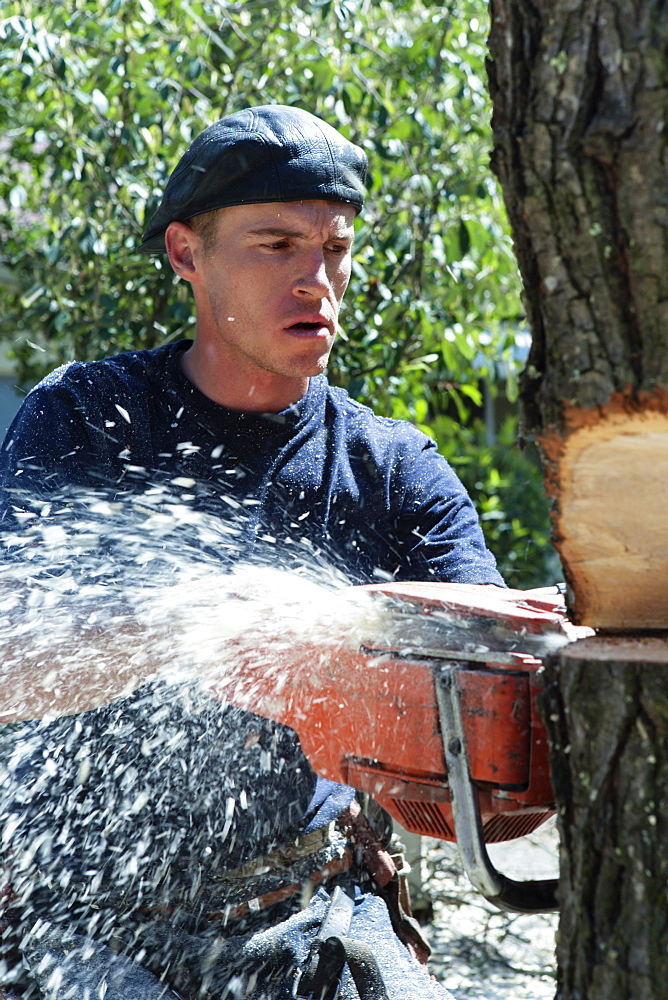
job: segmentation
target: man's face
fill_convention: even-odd
[[[257,370],[291,378],[316,375],[324,370],[336,334],[340,304],[350,277],[354,209],[346,205],[316,200],[303,202],[275,203],[230,207],[220,210],[213,247],[198,252],[199,283],[198,325],[203,311],[215,335],[221,360],[249,376]]]

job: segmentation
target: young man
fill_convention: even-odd
[[[379,418],[327,383],[324,375],[350,273],[354,217],[363,206],[366,157],[328,125],[300,109],[271,105],[239,112],[212,125],[195,140],[174,171],[139,251],[168,254],[173,270],[193,287],[197,320],[195,340],[59,369],[29,394],[2,448],[5,523],[14,530],[35,498],[50,499],[61,513],[73,489],[101,491],[117,500],[187,481],[193,507],[224,520],[235,514],[235,545],[219,550],[222,568],[296,551],[293,540],[306,541],[315,561],[334,566],[354,584],[384,579],[431,579],[502,585],[467,493],[430,440],[406,423]],[[444,997],[394,936],[389,915],[362,866],[349,867],[353,790],[315,777],[292,731],[231,707],[171,698],[158,683],[147,684],[130,697],[100,708],[100,690],[44,682],[54,667],[31,659],[14,718],[80,712],[77,717],[29,724],[14,738],[3,784],[12,899],[7,911],[6,979],[24,996],[81,996],[104,985],[107,1000],[164,995],[286,998],[308,988],[299,977],[330,896],[323,890],[305,910],[285,888],[321,879],[331,894],[336,878],[357,901],[349,935],[370,942],[391,1000]],[[356,998],[360,989],[344,971],[341,998]],[[109,700],[124,691],[123,676],[105,688]],[[11,694],[1,707],[12,718]],[[91,763],[82,782],[82,759]]]

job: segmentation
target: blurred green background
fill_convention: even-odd
[[[549,543],[548,508],[534,446],[519,449],[516,378],[528,348],[518,275],[499,190],[489,168],[491,137],[485,72],[487,8],[477,0],[438,4],[422,0],[345,0],[300,4],[287,1],[226,3],[215,0],[70,0],[66,3],[4,0],[0,25],[0,277],[4,336],[19,384],[26,388],[62,361],[91,359],[190,335],[193,321],[189,286],[176,282],[166,262],[133,254],[169,173],[192,138],[210,122],[247,105],[269,103],[297,104],[321,116],[366,150],[370,160],[369,203],[359,221],[352,279],[342,316],[343,334],[330,367],[330,380],[381,414],[409,419],[434,437],[473,495],[490,545],[509,584],[527,588],[559,580],[559,563]]]

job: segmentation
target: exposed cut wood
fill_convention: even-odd
[[[665,393],[655,396],[644,410],[632,407],[618,394],[608,406],[578,411],[571,407],[568,420],[571,430],[566,436],[547,436],[540,440],[551,467],[547,486],[555,502],[553,517],[555,540],[572,591],[571,608],[577,622],[601,629],[668,629],[668,415],[665,411]]]

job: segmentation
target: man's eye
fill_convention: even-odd
[[[346,245],[338,244],[329,245],[326,249],[330,252],[338,255],[345,254],[348,248]]]
[[[279,250],[287,248],[289,244],[287,240],[274,241],[276,242],[262,245],[266,248],[273,250]]]

